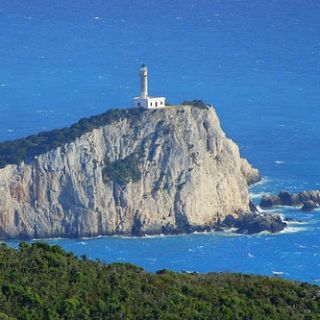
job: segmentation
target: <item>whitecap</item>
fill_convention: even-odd
[[[272,214],[276,214],[280,215],[279,210],[279,208],[275,208],[265,209],[261,208],[258,204],[257,209],[260,213]]]
[[[310,224],[309,222],[299,221],[291,220],[287,221],[289,220],[285,220],[285,218],[281,219],[286,223],[288,224],[286,225],[303,225]]]
[[[250,258],[254,258],[256,256],[252,255],[254,254],[248,253],[248,257]]]
[[[258,182],[253,185],[252,184],[252,188],[256,187],[258,185],[263,185],[272,181],[269,177],[265,176],[266,177],[262,177],[262,179]]]
[[[307,231],[307,228],[296,227],[292,227],[290,226],[286,228],[279,233],[281,234],[290,233],[294,233]]]
[[[276,160],[275,163],[278,164],[283,164],[286,162],[282,160]]]
[[[250,198],[253,199],[260,199],[265,193],[264,192],[256,193],[252,193],[251,191],[250,196]]]
[[[68,238],[56,237],[52,237],[54,238],[40,238],[42,239],[35,238],[30,241],[34,242],[49,241],[58,241],[63,240]]]
[[[148,258],[145,260],[152,262],[157,262],[157,258]]]
[[[48,109],[38,109],[34,112],[39,113],[53,113],[53,110],[52,109],[46,110]]]

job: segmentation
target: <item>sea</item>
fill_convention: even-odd
[[[242,155],[261,171],[263,180],[249,190],[253,199],[257,204],[263,194],[277,193],[281,190],[296,192],[304,190],[320,189],[320,18],[320,2],[316,0],[120,0],[0,0],[0,141],[10,140],[47,130],[68,126],[81,118],[101,113],[110,108],[123,108],[132,106],[132,98],[139,93],[138,72],[141,62],[149,66],[149,86],[151,95],[163,95],[173,104],[192,99],[200,99],[215,106],[225,133],[238,144]],[[239,235],[214,232],[174,236],[159,236],[136,238],[116,237],[100,237],[88,239],[46,239],[48,243],[61,245],[65,250],[109,263],[115,262],[134,263],[152,272],[164,268],[178,271],[213,272],[236,272],[274,276],[320,284],[320,210],[304,213],[296,208],[278,208],[272,211],[300,222],[290,222],[286,230],[278,234]],[[9,246],[18,247],[18,241],[8,241]]]

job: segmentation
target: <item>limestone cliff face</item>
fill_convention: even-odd
[[[213,108],[206,109],[188,106],[180,106],[157,110],[148,110],[142,113],[138,120],[124,119],[97,129],[83,135],[72,143],[63,146],[41,155],[28,164],[8,165],[0,171],[0,238],[28,238],[93,236],[107,234],[124,234],[131,235],[184,232],[210,227],[229,214],[249,211],[248,184],[258,178],[259,173],[240,157],[237,145],[226,137],[220,126],[218,118]],[[134,164],[140,174],[139,178],[129,180],[124,183],[107,173],[109,166],[129,157],[136,159]],[[128,164],[123,160],[122,164],[125,168]]]

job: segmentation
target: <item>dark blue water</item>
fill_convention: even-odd
[[[82,117],[102,112],[110,107],[131,107],[131,100],[138,92],[138,68],[142,61],[149,66],[151,95],[165,95],[172,104],[187,99],[199,98],[215,105],[223,127],[229,136],[239,144],[242,155],[261,170],[265,182],[252,188],[253,196],[257,202],[262,192],[277,192],[281,189],[292,191],[319,188],[320,119],[320,2],[312,0],[302,1],[293,0],[271,1],[166,0],[160,1],[83,0],[79,1],[35,0],[2,0],[0,4],[0,140],[12,139],[45,130],[68,125]],[[237,271],[270,275],[274,272],[283,272],[284,277],[314,282],[320,280],[320,212],[304,214],[294,209],[283,209],[281,214],[303,220],[304,224],[293,224],[285,233],[277,235],[239,236],[216,234],[136,239],[127,239],[114,237],[82,240],[51,240],[78,254],[86,253],[91,258],[99,258],[108,262],[123,261],[136,263],[152,271],[162,268],[181,269],[201,271]]]

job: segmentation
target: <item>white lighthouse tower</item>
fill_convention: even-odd
[[[148,70],[146,66],[147,65],[142,64],[140,70],[140,95],[139,97],[135,97],[133,101],[134,107],[139,108],[154,109],[158,108],[165,107],[165,97],[149,97],[148,94]]]

